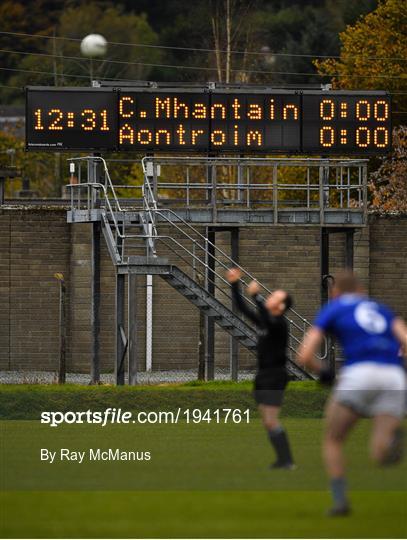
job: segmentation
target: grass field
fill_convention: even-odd
[[[355,509],[351,517],[334,520],[324,517],[321,512],[329,501],[328,494],[319,492],[275,492],[271,494],[251,492],[185,492],[147,493],[141,492],[52,492],[12,493],[1,496],[3,513],[7,516],[2,527],[2,537],[19,538],[147,538],[151,537],[162,538],[174,537],[187,538],[254,538],[258,537],[273,538],[406,538],[406,497],[402,498],[399,493],[355,492],[352,497]]]
[[[8,387],[0,390],[1,431],[2,435],[1,456],[2,479],[0,535],[9,538],[108,537],[280,537],[405,538],[407,534],[407,470],[405,464],[392,469],[378,469],[369,464],[367,457],[369,424],[366,420],[358,426],[347,447],[353,515],[343,519],[329,519],[323,515],[330,502],[320,458],[321,407],[325,397],[315,385],[291,385],[287,398],[284,422],[290,434],[298,467],[295,472],[271,471],[267,467],[273,458],[272,452],[250,400],[250,387],[246,384],[209,384],[209,385],[136,389],[55,387]],[[168,410],[171,406],[216,408],[226,402],[233,407],[251,406],[252,416],[248,424],[191,424],[112,426],[67,425],[56,428],[40,425],[38,415],[41,410],[85,410],[89,407],[96,409],[120,404],[128,410]],[[48,464],[39,462],[38,453],[42,447],[54,449],[65,447],[76,449],[120,447],[124,449],[151,450],[151,462],[105,462]]]

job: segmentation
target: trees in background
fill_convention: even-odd
[[[187,3],[183,0],[123,0],[120,4],[106,0],[84,3],[77,0],[33,0],[23,1],[0,0],[1,31],[34,34],[25,37],[0,34],[0,49],[14,52],[0,52],[0,103],[23,103],[23,92],[2,86],[22,87],[28,84],[47,85],[88,85],[90,77],[97,79],[116,79],[201,82],[210,81],[279,84],[298,84],[332,82],[335,88],[390,90],[393,96],[394,123],[398,126],[406,122],[407,106],[406,49],[407,3],[403,0],[275,0],[202,0]],[[394,151],[371,176],[372,204],[375,209],[388,210],[407,209],[406,176],[406,128],[398,127],[394,134]],[[106,59],[90,61],[81,57],[79,45],[85,34],[102,33],[109,42],[130,43],[138,46],[109,44]],[[20,54],[26,51],[43,54],[38,56]],[[34,36],[48,36],[48,40]]]
[[[386,0],[381,2],[375,10],[361,18],[353,25],[349,25],[339,36],[341,44],[340,55],[338,59],[315,60],[315,64],[320,74],[329,76],[335,88],[358,89],[383,89],[393,93],[394,110],[407,111],[407,77],[406,73],[407,53],[407,2],[403,0]],[[403,122],[403,118],[395,115],[395,119],[397,123]]]
[[[371,209],[386,213],[387,212],[400,212],[407,213],[407,126],[397,126],[393,132],[393,151],[381,161],[382,163],[378,170],[370,174]]]
[[[159,63],[161,56],[159,49],[151,48],[110,45],[105,58],[90,60],[82,57],[80,51],[80,40],[89,33],[101,33],[111,42],[130,43],[142,43],[148,45],[157,45],[158,37],[149,24],[145,15],[138,15],[123,12],[120,8],[109,6],[105,8],[95,3],[91,3],[62,10],[52,38],[41,41],[42,49],[40,54],[23,56],[19,63],[19,68],[25,71],[10,76],[9,83],[14,86],[24,86],[28,84],[35,84],[65,86],[88,85],[91,77],[95,79],[127,79],[134,80],[147,78],[151,70],[150,64]],[[67,38],[62,40],[59,36]]]
[[[320,73],[330,77],[335,88],[360,89],[382,89],[392,92],[393,112],[392,117],[395,128],[393,132],[393,152],[384,158],[378,169],[370,175],[371,208],[381,211],[407,211],[407,127],[405,126],[407,109],[407,77],[406,73],[407,59],[407,3],[403,0],[387,0],[380,3],[377,9],[363,17],[354,26],[349,26],[340,34],[341,48],[339,59],[316,60],[315,63]]]
[[[206,81],[215,80],[260,83],[305,83],[322,81],[312,63],[313,55],[339,54],[338,34],[346,24],[353,24],[360,15],[368,12],[376,6],[377,0],[272,0],[200,0],[188,3],[183,0],[123,0],[119,3],[105,0],[84,3],[77,0],[31,0],[23,1],[0,0],[1,31],[30,33],[35,36],[62,37],[81,39],[88,33],[97,32],[104,34],[108,41],[140,44],[136,47],[109,45],[107,60],[135,62],[133,66],[93,61],[95,78],[147,78],[160,81]],[[28,84],[77,84],[88,85],[89,61],[80,58],[79,43],[28,36],[0,35],[0,48],[14,53],[0,51],[0,66],[12,69],[25,69],[25,73],[0,70],[0,85],[21,86]],[[15,90],[0,87],[0,102],[23,102],[23,95]],[[57,58],[17,54],[23,52],[56,54]],[[62,59],[62,55],[78,57],[80,59]],[[147,45],[161,45],[162,49],[151,48]],[[43,73],[27,73],[27,71],[40,71]]]

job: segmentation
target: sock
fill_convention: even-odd
[[[346,506],[348,503],[346,493],[346,482],[345,478],[341,477],[342,478],[337,478],[331,479],[331,491],[335,507],[336,506]]]
[[[404,452],[404,447],[403,432],[402,428],[397,428],[394,433],[390,446],[384,459],[381,465],[391,465],[399,463],[402,460]]]
[[[270,441],[275,450],[277,455],[277,459],[278,463],[287,464],[293,463],[293,460],[289,443],[288,438],[283,428],[281,426],[268,432]]]

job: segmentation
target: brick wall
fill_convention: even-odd
[[[370,294],[374,297],[387,303],[398,313],[407,320],[407,215],[403,218],[391,219],[380,217],[372,217],[370,227],[370,282]]]
[[[88,371],[91,351],[91,224],[68,225],[64,209],[27,208],[23,209],[0,208],[0,369],[23,369],[56,370],[58,355],[58,324],[59,294],[58,285],[53,276],[56,271],[64,273],[68,290],[68,369],[74,371]],[[313,227],[247,226],[240,230],[240,264],[270,288],[285,287],[293,294],[298,312],[311,320],[320,302],[319,277],[319,230]],[[355,267],[373,296],[390,304],[399,313],[407,319],[407,217],[371,217],[370,226],[355,234]],[[159,277],[153,277],[153,365],[155,369],[196,368],[198,359],[199,311]],[[103,371],[113,371],[115,340],[114,329],[115,273],[102,237],[101,263],[101,366]],[[140,275],[137,285],[138,314],[137,327],[142,368],[144,363],[146,278]],[[330,270],[332,274],[345,263],[344,233],[330,235]],[[215,346],[217,366],[227,368],[229,364],[229,336],[217,329]],[[217,246],[230,254],[230,233],[222,232],[216,235]],[[242,367],[253,366],[253,356],[240,347],[240,363]],[[159,253],[164,256],[171,254],[169,248],[161,245]],[[164,236],[168,231],[161,227],[160,231]]]
[[[57,281],[52,277],[56,271],[69,275],[70,243],[70,231],[66,224],[66,220],[63,212],[37,212],[25,211],[11,212],[3,211],[0,216],[1,245],[0,260],[0,287],[1,293],[0,324],[0,366],[6,369],[53,369],[59,346],[58,325],[59,295]]]

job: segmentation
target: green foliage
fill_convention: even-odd
[[[221,66],[223,80],[226,69],[225,50],[227,43],[225,26],[226,0],[213,1],[201,0],[190,3],[179,0],[138,1],[126,0],[119,4],[101,0],[85,4],[76,0],[36,0],[20,1],[0,0],[0,17],[3,31],[30,33],[33,37],[0,35],[2,48],[14,53],[0,53],[0,67],[24,71],[0,71],[0,103],[23,103],[24,92],[1,85],[21,87],[30,85],[88,86],[90,77],[91,61],[80,56],[79,40],[89,33],[101,33],[111,42],[139,44],[141,46],[109,45],[106,59],[92,61],[92,78],[137,80],[194,81],[217,80]],[[389,0],[367,15],[377,4],[377,0],[303,0],[274,0],[228,0],[231,7],[231,34],[230,81],[274,84],[322,82],[312,62],[313,55],[337,55],[340,49],[339,32],[342,45],[341,59],[316,62],[320,74],[331,77],[336,86],[351,88],[386,88],[397,92],[406,87],[404,68],[406,56],[405,35],[406,4],[400,0]],[[61,184],[68,182],[66,154],[56,158],[51,154],[24,154],[22,142],[7,135],[1,137],[3,148],[17,146],[16,163],[31,180],[32,186],[41,196],[60,196]],[[115,185],[142,185],[142,178],[138,165],[116,163],[112,174]],[[404,60],[399,62],[365,62],[364,55],[396,56]],[[393,98],[397,109],[407,110],[406,96],[398,95]],[[140,189],[130,190],[121,188],[118,196],[139,198]],[[214,19],[218,25],[218,49],[220,56],[215,54]],[[170,190],[167,195],[184,198],[186,192]],[[292,179],[288,171],[280,178],[283,183]],[[252,70],[279,72],[275,74],[248,73]],[[264,174],[258,173],[256,182],[268,181]],[[258,190],[259,201],[270,195]],[[37,56],[18,54],[28,51],[45,55]],[[405,78],[399,79],[380,78],[388,74]],[[224,179],[227,184],[231,176],[225,168]],[[162,180],[177,180],[177,174],[174,170],[174,176]],[[338,72],[343,76],[339,80],[333,76]],[[10,155],[4,154],[0,158],[7,161]],[[54,35],[72,40],[53,39]],[[140,157],[129,153],[126,158]],[[118,159],[123,154],[110,156]],[[378,78],[364,77],[376,74]],[[195,197],[203,193],[192,192]],[[396,116],[396,123],[403,119]],[[292,73],[305,73],[299,76]]]
[[[108,41],[124,43],[142,43],[148,45],[158,44],[158,36],[151,28],[145,15],[136,15],[132,13],[124,13],[120,7],[104,7],[96,2],[75,7],[69,7],[62,12],[56,27],[56,37],[61,36],[71,39],[67,40],[54,39],[40,40],[41,46],[39,51],[46,56],[21,56],[18,68],[29,71],[38,71],[42,73],[18,73],[9,78],[7,84],[15,86],[36,85],[80,86],[87,85],[91,77],[95,79],[126,79],[135,80],[148,78],[151,68],[142,64],[153,64],[160,61],[161,54],[158,49],[140,48],[126,46],[110,45],[105,58],[92,60],[82,58],[80,51],[80,39],[90,33],[99,33],[105,36]],[[125,63],[130,61],[131,65]]]
[[[88,85],[91,61],[81,58],[78,41],[44,39],[34,36],[60,36],[79,39],[92,32],[101,33],[110,41],[148,45],[163,45],[164,49],[110,45],[106,60],[129,61],[136,65],[109,64],[105,61],[93,61],[94,78],[119,78],[176,81],[201,81],[217,79],[217,61],[214,48],[213,18],[217,16],[219,25],[219,50],[224,51],[226,46],[225,13],[226,0],[213,1],[201,0],[189,3],[178,0],[137,1],[125,0],[119,4],[107,1],[84,3],[75,0],[65,1],[30,0],[23,2],[0,1],[0,17],[3,31],[31,33],[34,37],[1,35],[1,48],[15,51],[14,54],[0,52],[0,67],[47,72],[51,75],[0,71],[0,84],[20,87],[27,84],[58,85]],[[265,0],[230,0],[231,12],[231,48],[244,54],[231,54],[231,80],[262,83],[297,83],[320,82],[321,78],[316,76],[311,57],[289,56],[275,56],[271,53],[338,55],[339,47],[338,32],[342,31],[346,24],[354,24],[360,16],[375,8],[378,0],[303,0],[280,0],[272,2]],[[0,87],[0,99],[3,103],[22,102],[23,94],[15,90]],[[56,54],[58,58],[19,55],[23,51]],[[282,72],[279,74],[247,74],[248,70]],[[61,59],[62,55],[77,57],[80,59]],[[290,75],[295,72],[310,74],[304,76]],[[221,52],[221,62],[225,64],[225,53]],[[136,63],[153,64],[157,66],[141,66]],[[185,68],[161,67],[160,64]],[[263,55],[250,54],[263,51]],[[192,49],[208,49],[200,52]]]
[[[370,177],[371,203],[371,209],[381,212],[398,212],[407,213],[407,185],[406,181],[407,175],[407,126],[400,126],[393,129],[393,151],[383,159],[381,164],[377,171],[373,172]]]
[[[406,39],[407,35],[407,3],[403,0],[385,0],[380,3],[377,9],[359,20],[356,24],[348,26],[340,35],[341,45],[340,59],[315,60],[319,73],[330,76],[335,88],[360,89],[381,89],[394,92],[393,102],[396,110],[407,111],[407,101],[406,96],[398,93],[407,92],[407,76],[405,70],[407,59]],[[399,123],[406,119],[395,115],[394,120]]]
[[[30,189],[36,191],[40,197],[53,196],[51,195],[60,196],[60,189],[59,184],[56,184],[55,171],[55,166],[57,157],[53,154],[44,152],[35,154],[35,159],[33,159],[33,155],[25,151],[24,141],[10,133],[0,132],[0,167],[3,166],[7,167],[12,166],[17,168],[22,173],[20,177],[6,184],[6,196],[11,197],[13,193],[21,188],[21,178],[28,177],[31,182]]]
[[[189,408],[213,409],[225,407],[240,408],[249,408],[255,414],[256,408],[252,395],[252,382],[236,383],[228,382],[200,383],[196,382],[182,385],[171,385],[128,387],[63,385],[3,385],[0,391],[0,419],[37,419],[43,410],[67,411],[72,410],[103,410],[107,407],[120,407],[127,411],[146,410],[174,410],[178,407]],[[285,416],[308,418],[321,418],[327,394],[326,389],[313,382],[291,382],[287,392],[283,412]]]

